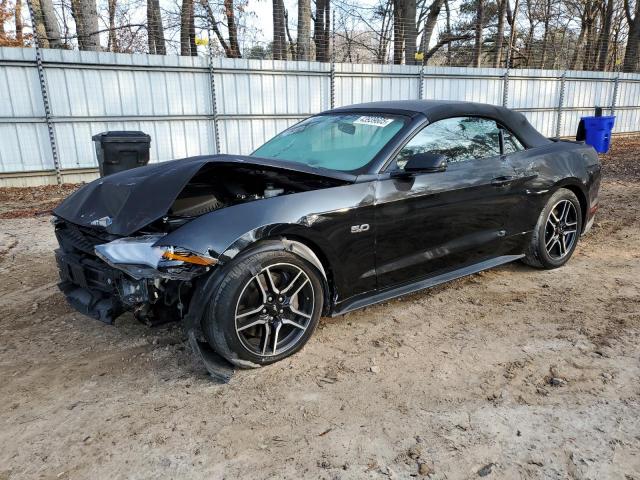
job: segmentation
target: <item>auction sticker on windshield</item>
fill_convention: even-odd
[[[352,123],[355,124],[360,124],[373,126],[378,127],[385,127],[394,121],[392,119],[383,117],[371,116],[361,116]]]

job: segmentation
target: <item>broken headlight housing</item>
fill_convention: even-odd
[[[145,278],[155,279],[159,278],[175,280],[188,280],[198,275],[205,273],[217,263],[217,259],[176,247],[154,246],[157,241],[161,239],[164,235],[142,235],[144,236],[122,238],[95,247],[96,255],[111,266],[123,271],[133,278],[139,280]]]

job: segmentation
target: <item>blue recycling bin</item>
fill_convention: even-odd
[[[605,153],[609,150],[611,138],[611,134],[615,121],[615,116],[589,116],[580,118],[584,128],[584,138],[585,142],[593,147],[598,153]]]

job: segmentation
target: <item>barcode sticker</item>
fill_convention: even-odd
[[[378,127],[385,127],[394,121],[392,119],[383,117],[369,116],[362,116],[353,122],[355,124],[360,124],[373,126]]]

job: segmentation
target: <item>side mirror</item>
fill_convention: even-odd
[[[427,173],[442,172],[447,169],[447,159],[444,155],[427,152],[418,153],[411,156],[405,165],[404,172],[409,173]]]

